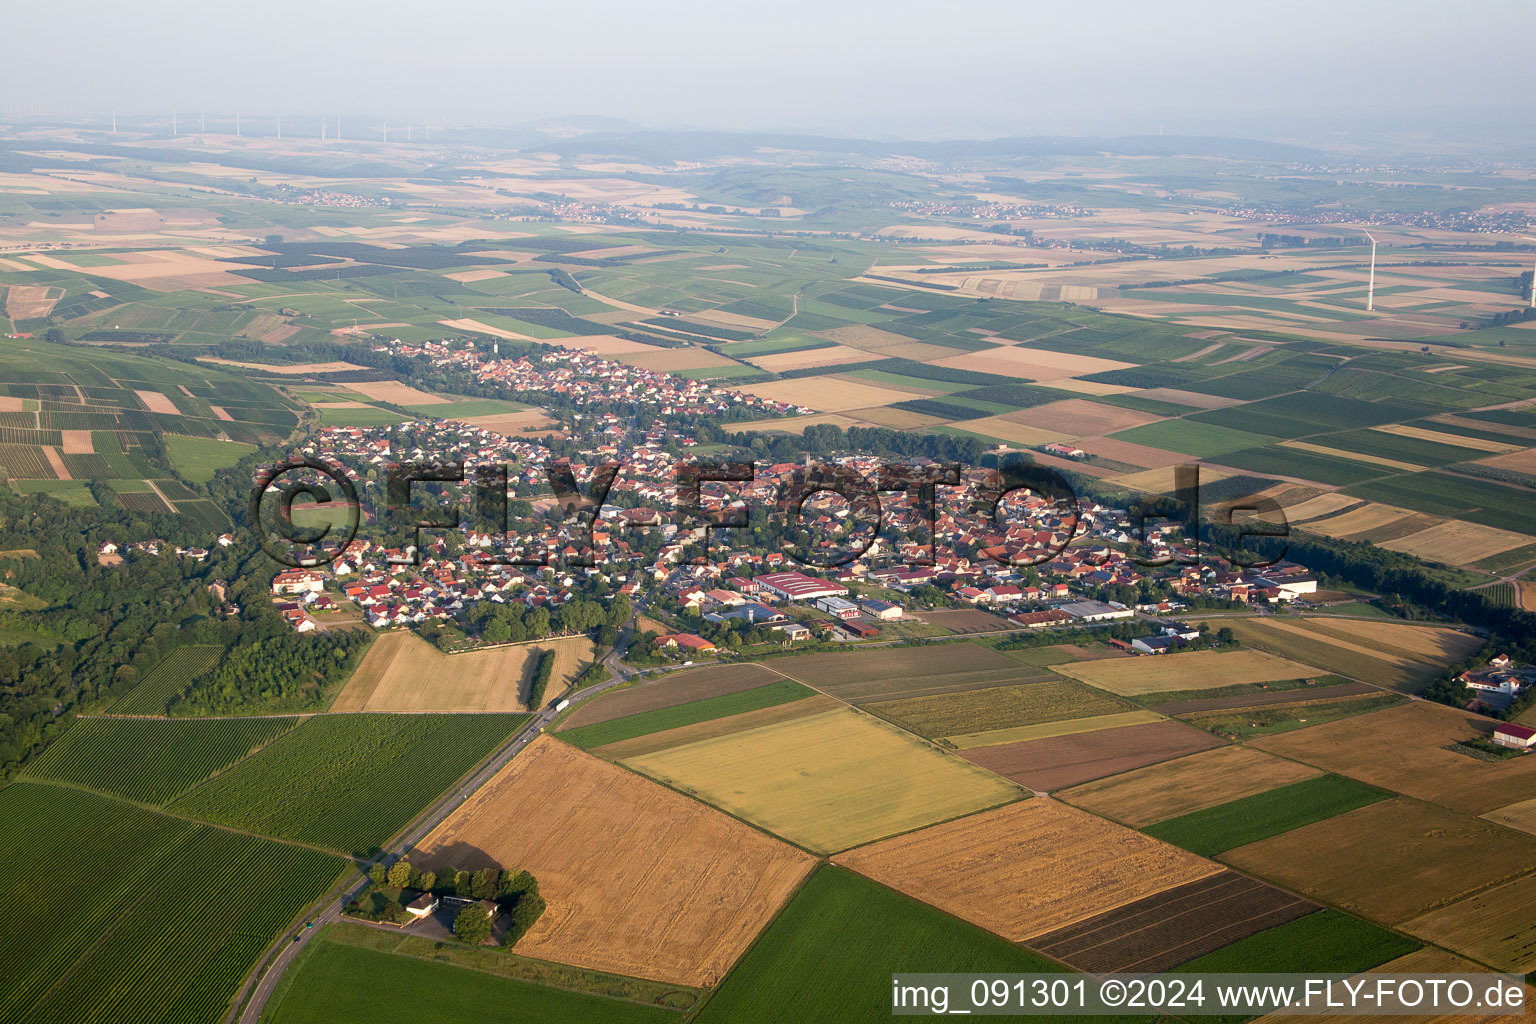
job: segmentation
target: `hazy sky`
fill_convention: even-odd
[[[280,111],[293,115],[336,110],[402,119],[515,123],[569,114],[601,114],[664,127],[827,130],[857,134],[986,135],[1056,131],[1196,131],[1258,117],[1351,118],[1363,110],[1410,123],[1459,113],[1527,112],[1536,84],[1531,48],[1536,9],[1531,0],[1337,0],[1051,3],[1005,0],[686,2],[543,0],[539,3],[369,0],[264,0],[252,3],[80,0],[8,4],[5,58],[0,64],[0,111],[40,105],[77,111]]]

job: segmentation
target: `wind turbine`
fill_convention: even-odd
[[[1530,304],[1531,308],[1536,309],[1536,264],[1533,264],[1533,275]],[[1536,241],[1536,237],[1530,236],[1520,236],[1525,240]]]
[[[1371,261],[1368,291],[1367,311],[1372,311],[1373,307],[1377,240],[1369,232],[1365,232],[1366,236],[1371,242]]]

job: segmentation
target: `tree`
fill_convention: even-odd
[[[388,872],[383,864],[380,862],[372,865],[369,869],[369,877],[373,884],[378,885],[382,885],[386,883],[388,879]]]
[[[503,939],[503,945],[512,946],[531,929],[545,910],[545,900],[534,890],[519,897],[510,914],[510,926]]]
[[[423,871],[420,875],[417,884],[418,888],[429,891],[435,889],[437,878],[435,872],[431,871]]]
[[[472,903],[463,906],[454,919],[453,929],[455,937],[461,942],[471,945],[481,945],[491,934],[491,919],[485,906],[480,903]]]
[[[63,344],[66,339],[63,330],[57,327],[50,327],[44,333],[44,340],[53,344]]]
[[[495,868],[484,868],[475,872],[470,885],[470,895],[477,899],[486,900],[493,899],[496,895],[501,872]]]
[[[390,867],[387,873],[388,884],[397,888],[405,888],[409,882],[411,874],[411,867],[408,860],[401,858]]]

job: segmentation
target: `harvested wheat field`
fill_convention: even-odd
[[[1536,858],[1536,839],[1430,804],[1399,798],[1383,801],[1222,853],[1222,859],[1241,869],[1334,904],[1366,918],[1396,926],[1528,872]]]
[[[954,422],[953,426],[988,437],[1028,446],[1035,446],[1076,439],[1079,435],[1074,432],[1075,426],[1069,422],[1050,427],[1037,427],[1021,424],[1002,415],[996,415]]]
[[[1426,976],[1483,972],[1485,968],[1446,951],[1430,947],[1426,947],[1384,963],[1357,977],[1368,977],[1372,974],[1390,974]],[[1524,1015],[1457,1014],[1398,1016],[1393,1020],[1415,1024],[1523,1024],[1527,1019]],[[1256,1018],[1257,1024],[1313,1024],[1313,1016],[1276,1013]],[[1329,1014],[1328,1019],[1335,1024],[1381,1024],[1383,1018],[1378,1015],[1363,1014],[1357,1015]],[[1526,1006],[1536,1002],[1536,989],[1527,984],[1524,988]]]
[[[960,751],[976,748],[1085,733],[1091,733],[1165,721],[1164,717],[1158,713],[1142,709],[1126,711],[1080,718],[1009,727],[943,737],[941,743]]]
[[[169,397],[159,392],[135,389],[134,393],[150,412],[159,414],[180,415],[180,411]]]
[[[1137,828],[1321,775],[1321,770],[1240,746],[1229,746],[1206,751],[1060,792],[1057,797],[1074,805]]]
[[[1123,696],[1138,695],[1176,690],[1203,689],[1315,677],[1326,673],[1308,665],[1252,649],[1220,652],[1200,651],[1130,659],[1121,659],[1059,665],[1054,668],[1056,672]]]
[[[448,403],[447,399],[422,391],[399,381],[374,381],[370,382],[352,382],[341,385],[374,400],[404,406],[439,404]]]
[[[1419,516],[1417,513],[1387,505],[1368,503],[1361,507],[1331,518],[1317,520],[1306,525],[1307,531],[1335,538],[1346,538]]]
[[[1002,414],[1003,418],[1019,424],[1045,429],[1065,429],[1080,437],[1110,434],[1156,421],[1162,418],[1154,414],[1111,406],[1082,399],[1067,399],[1013,412]]]
[[[1400,653],[1414,659],[1442,664],[1456,663],[1479,649],[1481,642],[1469,634],[1446,628],[1388,621],[1314,617],[1305,620],[1306,629],[1332,639],[1342,639],[1381,653]]]
[[[451,655],[444,654],[413,633],[405,631],[379,635],[329,711],[334,712],[507,712],[528,710],[525,698],[532,672],[543,650],[556,650],[556,659],[548,687],[549,700],[554,700],[593,659],[591,640],[581,636]]]
[[[591,752],[609,760],[618,761],[710,739],[837,710],[844,706],[834,698],[820,694],[798,700],[663,730],[590,748]]]
[[[715,367],[738,367],[736,361],[701,347],[660,348],[655,346],[645,346],[646,350],[613,355],[613,359],[627,365],[658,371],[669,372]]]
[[[830,366],[869,361],[870,357],[867,352],[841,345],[794,351],[747,358],[747,362],[773,372],[779,372],[810,367]]]
[[[369,369],[366,367],[341,361],[298,364],[267,364],[245,361],[229,360],[208,356],[197,356],[198,361],[219,365],[230,365],[285,376],[319,375]]]
[[[1467,565],[1503,552],[1532,543],[1529,536],[1514,532],[1457,520],[1451,520],[1403,537],[1381,541],[1378,546],[1426,559],[1458,565]]]
[[[1443,663],[1406,656],[1407,652],[1384,650],[1381,644],[1370,646],[1360,637],[1349,634],[1331,634],[1325,631],[1335,620],[1316,617],[1284,621],[1274,618],[1262,620],[1233,618],[1225,621],[1242,643],[1282,656],[1301,659],[1327,667],[1331,673],[1415,694],[1440,674]]]
[[[1504,806],[1480,815],[1483,819],[1536,836],[1536,798],[1531,798]]]
[[[1053,791],[1223,745],[1222,741],[1205,732],[1176,721],[1170,720],[965,749],[963,756],[997,774],[1036,791]]]
[[[1526,756],[1495,763],[1483,761],[1444,748],[1453,742],[1490,734],[1494,721],[1422,700],[1251,741],[1250,745],[1413,797],[1477,815],[1529,798],[1536,789],[1536,757]]]
[[[810,408],[820,412],[842,412],[850,410],[889,405],[926,396],[921,394],[828,377],[806,377],[790,380],[740,385],[739,390],[773,400]]]
[[[814,851],[827,853],[1011,801],[1022,795],[1017,788],[956,757],[950,756],[879,720],[847,708],[793,720],[631,758],[624,763]]]
[[[558,427],[558,422],[541,409],[532,409],[523,411],[465,418],[461,422],[507,436],[517,435],[529,432],[535,432]]]
[[[1406,923],[1404,930],[1503,970],[1524,975],[1536,968],[1536,914],[1531,913],[1536,901],[1536,874],[1528,874],[1520,878],[1427,913]]]
[[[448,864],[468,868],[491,864],[530,871],[538,880],[548,909],[517,947],[519,954],[603,971],[695,986],[717,983],[816,863],[813,858],[707,807],[549,737],[540,737],[422,841],[412,861],[427,868]]]
[[[566,719],[561,728],[566,729],[589,725],[705,699],[744,691],[773,683],[783,678],[780,674],[757,664],[731,664],[710,666],[672,673],[632,685],[611,690],[584,703]]]
[[[1044,797],[1024,801],[853,850],[833,858],[838,863],[1016,942],[1220,871],[1216,863]]]
[[[45,286],[11,285],[7,287],[5,307],[6,316],[13,320],[33,319],[47,317],[65,293],[64,288]]]
[[[1081,376],[1131,367],[1136,364],[1108,359],[1016,346],[989,349],[930,361],[931,365],[996,374],[1024,379],[1047,380]]]

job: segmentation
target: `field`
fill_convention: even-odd
[[[1192,683],[1216,687],[1314,677],[1325,673],[1308,665],[1257,651],[1240,650],[1224,652],[1200,651],[1130,659],[1116,659],[1056,666],[1056,672],[1122,696],[1135,696],[1185,688]]]
[[[1306,916],[1319,909],[1315,904],[1230,871],[1220,871],[1025,940],[1029,946],[1087,972],[1152,972],[1166,970],[1266,930]],[[1251,961],[1249,969],[1272,969],[1263,961]]]
[[[299,723],[297,717],[203,720],[170,720],[80,718],[25,771],[28,777],[79,786],[140,803],[161,804],[258,750]]]
[[[347,853],[365,852],[381,844],[490,752],[526,719],[519,715],[348,715],[317,715],[226,772],[171,804],[171,810],[240,829],[316,844]]]
[[[244,977],[271,939],[339,876],[345,862],[330,855],[178,819],[77,790],[18,781],[0,791],[0,845],[18,865],[46,866],[49,881],[11,909],[2,938],[7,967],[5,984],[0,987],[0,1019],[70,1024],[145,1024],[168,1020],[218,1020]]]
[[[1481,814],[1482,818],[1517,830],[1536,835],[1536,797],[1521,801]]]
[[[845,707],[843,703],[822,693],[754,710],[672,728],[591,748],[592,752],[610,760],[618,761],[766,726],[814,716]]]
[[[1139,725],[1154,724],[1165,720],[1163,716],[1145,709],[1135,709],[1108,714],[990,730],[978,733],[956,735],[943,738],[942,743],[958,750],[1015,743],[1023,741],[1105,731]]]
[[[1019,790],[956,758],[942,753],[873,718],[846,708],[631,758],[624,763],[817,852],[830,852],[1016,799]]]
[[[1476,973],[1484,968],[1451,953],[1431,947],[1424,947],[1376,965],[1364,975],[1368,980],[1371,974],[1404,974],[1420,976],[1454,973]],[[1422,1014],[1409,1018],[1421,1024],[1522,1024],[1526,1016],[1521,1014],[1476,1013]],[[1232,962],[1245,965],[1265,956],[1273,957],[1290,949],[1306,948],[1298,945],[1289,944],[1277,948],[1262,946],[1242,951]],[[1351,954],[1355,949],[1370,948],[1370,940],[1344,935],[1343,939],[1329,944],[1341,951],[1340,963],[1353,962]],[[1381,1020],[1378,1014],[1331,1014],[1336,1024],[1372,1024]],[[1256,1019],[1265,1024],[1307,1024],[1307,1016],[1292,1014],[1270,1014]],[[1525,987],[1525,1006],[1529,1006],[1536,997],[1536,991],[1528,982]],[[1212,969],[1228,969],[1223,960]],[[1203,961],[1190,967],[1205,969]]]
[[[346,388],[373,400],[401,406],[424,406],[447,404],[448,400],[397,381],[375,381],[345,383]]]
[[[1274,706],[1286,703],[1318,701],[1360,695],[1379,695],[1383,691],[1366,683],[1350,681],[1328,682],[1343,679],[1336,676],[1324,676],[1313,680],[1280,681],[1269,684],[1254,684],[1198,691],[1169,691],[1158,694],[1147,702],[1162,714],[1176,716],[1189,715],[1210,711],[1224,711],[1260,706]]]
[[[659,678],[611,690],[581,704],[564,722],[562,729],[572,730],[594,724],[757,688],[781,680],[781,675],[755,663],[703,667],[667,674]]]
[[[1136,828],[1319,776],[1320,770],[1237,745],[1206,751],[1059,792],[1059,799]]]
[[[1240,740],[1314,726],[1342,718],[1378,710],[1406,702],[1408,698],[1400,694],[1378,692],[1367,694],[1359,694],[1330,699],[1286,701],[1269,705],[1252,705],[1234,710],[1214,710],[1181,715],[1181,720],[1227,739]]]
[[[709,698],[563,731],[561,737],[574,745],[587,749],[645,736],[650,734],[773,707],[814,696],[816,692],[796,682],[782,679],[776,682],[732,694]]]
[[[1220,866],[1142,834],[1049,799],[1034,799],[953,821],[844,853],[835,862],[1014,941],[1055,929],[1216,872]]]
[[[1432,805],[1399,798],[1380,802],[1224,853],[1223,859],[1234,866],[1366,917],[1397,925],[1529,871],[1536,849],[1536,839]]]
[[[548,1024],[559,1021],[581,1021],[596,1024],[659,1024],[676,1020],[677,1015],[665,1009],[543,987],[474,970],[331,942],[322,936],[290,970],[281,1000],[272,1002],[262,1020],[268,1024],[379,1024],[383,1021],[432,1021],[438,1024],[470,1024],[487,1020],[487,1007],[493,1007],[497,1024]]]
[[[968,749],[963,756],[979,765],[1036,791],[1048,791],[1064,788],[1219,746],[1222,741],[1176,721],[1164,721],[1095,732],[1074,734]]]
[[[1053,972],[1061,968],[1025,949],[843,869],[827,865],[812,876],[698,1014],[699,1024],[780,1024],[791,1021],[838,1021],[847,1024],[881,1024],[891,1018],[890,977],[903,971],[968,972]]]
[[[1307,729],[1250,741],[1253,746],[1371,784],[1462,811],[1478,814],[1527,798],[1536,782],[1536,758],[1522,757],[1498,763],[1484,762],[1443,748],[1452,743],[1492,732],[1491,720],[1434,704],[1416,702],[1361,716],[1352,717]]]
[[[409,631],[387,633],[376,638],[329,710],[333,712],[506,712],[527,710],[526,697],[534,668],[544,650],[554,650],[558,653],[547,691],[550,700],[555,700],[592,660],[592,643],[584,637],[541,641],[452,655],[444,654]]]
[[[1034,671],[1013,659],[975,644],[938,644],[926,646],[867,649],[849,653],[808,654],[773,660],[774,669],[840,698],[855,703],[956,691],[991,685],[1029,682],[1053,678],[1048,672]]]
[[[1326,665],[1331,673],[1415,694],[1440,674],[1443,664],[1408,656],[1409,652],[1395,653],[1369,646],[1358,638],[1349,640],[1326,635],[1322,629],[1342,619],[1324,623],[1315,618],[1286,621],[1239,619],[1224,620],[1244,644],[1260,648],[1280,656]]]
[[[916,697],[865,704],[865,709],[930,739],[1008,729],[1018,726],[1110,714],[1129,709],[1129,704],[1077,683],[1064,680],[974,689],[956,693]]]
[[[168,703],[196,678],[215,667],[222,653],[222,648],[209,645],[190,645],[177,648],[165,656],[132,690],[110,706],[109,711],[113,714],[126,715],[162,715],[166,713]]]
[[[193,437],[168,433],[163,437],[173,466],[184,477],[198,483],[204,483],[210,480],[218,470],[234,465],[246,455],[256,450],[255,446],[236,442],[200,437]]]
[[[1404,930],[1503,970],[1524,975],[1536,969],[1536,917],[1530,913],[1532,899],[1536,897],[1536,875],[1528,874],[1520,878],[1427,913],[1406,923]]]
[[[1244,972],[1259,969],[1276,972],[1352,973],[1380,965],[1411,952],[1419,945],[1412,940],[1336,910],[1325,909],[1285,924],[1266,930],[1184,964],[1181,969],[1190,972]]]
[[[532,871],[549,906],[537,925],[517,945],[520,954],[606,971],[690,985],[715,983],[772,917],[812,866],[812,858],[705,806],[546,736],[535,741],[422,842],[413,859],[425,865],[483,866],[490,863]]]
[[[1292,783],[1164,820],[1144,828],[1151,835],[1204,856],[1213,856],[1230,849],[1252,843],[1386,799],[1393,794],[1344,777],[1326,774]]]

